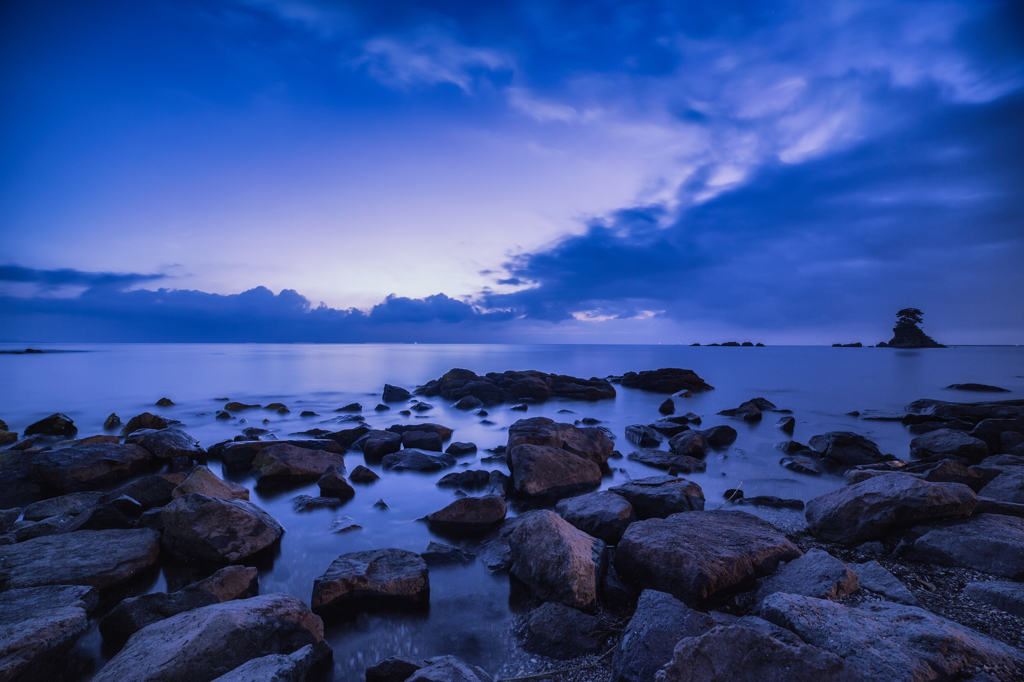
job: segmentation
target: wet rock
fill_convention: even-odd
[[[965,588],[965,593],[971,600],[993,606],[1018,617],[1024,617],[1024,583],[999,581],[997,582],[975,582],[967,584]]]
[[[420,423],[416,424],[394,425],[388,427],[388,431],[401,435],[409,431],[418,431],[434,433],[438,434],[441,438],[442,442],[447,441],[450,439],[454,430],[449,427],[434,423]]]
[[[106,504],[98,504],[80,513],[65,527],[64,532],[70,532],[84,530],[129,529],[134,527],[135,519],[129,517],[116,508]]]
[[[472,535],[484,532],[505,518],[506,506],[504,499],[496,494],[480,497],[466,497],[456,500],[442,509],[424,517],[432,531],[442,534],[453,535]]]
[[[507,371],[503,373],[490,373],[482,377],[471,371],[463,369],[453,369],[438,379],[434,380],[419,388],[417,392],[427,396],[439,395],[448,400],[458,400],[467,396],[473,396],[488,406],[502,403],[528,400],[542,403],[551,397],[593,401],[615,397],[615,390],[606,380],[597,378],[585,379],[561,375],[547,374],[536,371]]]
[[[429,404],[425,402],[415,402],[409,407],[413,411],[420,412],[424,412],[433,409],[433,405]]]
[[[815,597],[821,599],[833,599],[850,594],[859,589],[858,574],[844,563],[822,550],[813,548],[802,556],[782,566],[772,575],[765,579],[755,595],[755,602],[760,603],[768,596],[777,592]]]
[[[582,655],[600,653],[603,648],[606,637],[605,629],[600,619],[556,602],[548,602],[531,612],[516,629],[516,635],[523,649],[529,652],[556,659],[571,659]]]
[[[313,511],[319,509],[335,509],[345,504],[346,500],[333,497],[303,495],[299,495],[292,499],[292,507],[295,512],[300,513]]]
[[[427,564],[417,553],[399,549],[379,549],[345,554],[336,559],[324,574],[315,580],[312,595],[312,608],[315,613],[326,613],[343,609],[361,608],[385,603],[399,605],[424,605],[429,599],[429,581]]]
[[[93,587],[74,585],[50,585],[46,586],[10,590],[0,594],[0,680],[48,680],[59,679],[68,653],[79,637],[87,631],[89,626],[87,614],[96,607],[100,595]]]
[[[673,401],[671,398],[667,398],[659,407],[659,412],[664,415],[672,415],[675,411],[675,406]]]
[[[743,505],[782,509],[803,510],[805,506],[803,501],[795,499],[787,499],[774,496],[761,495],[757,496],[741,497],[736,503]]]
[[[113,500],[123,496],[127,496],[139,502],[144,510],[161,507],[171,502],[173,498],[173,491],[184,482],[187,477],[185,473],[154,474],[138,478],[107,493],[102,499],[107,500]]]
[[[163,508],[162,517],[164,526],[163,541],[172,552],[184,556],[222,563],[233,563],[244,559],[268,547],[279,540],[284,531],[278,522],[263,510],[250,502],[234,499],[228,500],[191,493],[179,497]]]
[[[136,530],[111,530],[95,531],[85,530],[67,534],[40,537],[12,545],[0,546],[0,590],[4,590],[51,585],[88,585],[102,590],[125,582],[141,571],[155,564],[159,554],[159,533],[146,529]]]
[[[369,484],[379,480],[380,477],[374,472],[368,468],[358,464],[352,471],[348,478],[352,483],[365,484]]]
[[[0,446],[5,446],[14,443],[18,440],[18,434],[15,432],[9,432],[0,428]]]
[[[120,682],[124,680],[189,680],[193,682],[207,682],[232,671],[252,659],[274,654],[289,654],[309,645],[315,645],[323,639],[323,623],[298,598],[285,594],[272,594],[205,606],[179,614],[152,624],[135,634],[121,651],[102,668],[95,678],[95,682]]]
[[[809,442],[810,447],[819,453],[821,458],[832,464],[850,466],[880,462],[892,458],[880,452],[876,444],[864,437],[851,432],[830,432],[825,434],[813,436]]]
[[[662,441],[661,433],[650,427],[642,425],[631,425],[626,427],[625,431],[627,440],[640,447],[647,448],[656,448]]]
[[[909,473],[913,473],[930,482],[954,482],[966,485],[976,492],[980,491],[984,486],[986,479],[973,469],[959,462],[951,460],[946,460],[936,464],[922,465],[907,467],[903,469]]]
[[[115,413],[111,413],[104,422],[103,428],[109,431],[114,430],[118,427],[122,425],[120,417]]]
[[[623,375],[621,382],[623,386],[656,393],[673,394],[686,391],[697,392],[714,389],[690,369],[664,368],[663,369],[634,372],[628,372]]]
[[[976,383],[961,383],[959,384],[952,384],[946,387],[946,389],[979,392],[985,392],[1008,393],[1012,391],[999,387]]]
[[[599,465],[604,464],[611,455],[614,448],[612,440],[600,429],[591,427],[579,428],[569,424],[562,424],[545,417],[534,417],[517,421],[510,427],[506,451],[511,452],[516,446],[523,445],[548,446],[561,449]]]
[[[861,588],[881,595],[892,601],[912,605],[918,605],[918,600],[913,595],[896,577],[875,560],[850,566],[857,574],[858,582]]]
[[[921,459],[929,457],[953,457],[962,458],[972,461],[980,461],[989,456],[988,448],[985,442],[958,430],[948,429],[939,429],[916,437],[911,442],[911,457],[915,459]]]
[[[408,678],[408,682],[493,682],[493,678],[480,668],[466,663],[452,656],[442,656],[426,659],[425,665]]]
[[[402,435],[388,431],[374,430],[369,432],[354,445],[361,448],[367,461],[380,461],[384,456],[394,453],[401,449],[402,441]]]
[[[700,459],[704,458],[710,446],[704,434],[699,431],[689,431],[689,430],[673,436],[669,442],[669,448],[672,453],[679,456]]]
[[[994,455],[1007,451],[1002,442],[1002,437],[1004,433],[1011,435],[1016,434],[1019,438],[1024,438],[1024,420],[1010,419],[988,419],[980,421],[969,433],[970,436],[986,442],[990,454]]]
[[[382,498],[376,501],[373,505],[373,508],[380,510],[389,510],[390,508]]]
[[[352,487],[335,466],[331,466],[324,473],[318,481],[318,486],[323,497],[336,498],[343,501],[351,499],[356,494]]]
[[[560,500],[556,506],[556,511],[561,517],[580,530],[611,545],[618,543],[629,524],[638,519],[631,505],[625,498],[611,491],[601,491]]]
[[[851,545],[880,538],[893,531],[923,521],[970,514],[977,503],[977,495],[965,485],[956,483],[934,483],[923,481],[907,474],[895,473],[877,477],[827,493],[807,502],[805,514],[810,529],[816,536],[834,542]]]
[[[452,442],[445,451],[446,453],[456,457],[466,456],[474,454],[477,452],[477,447],[474,443],[460,442]]]
[[[241,411],[252,409],[257,409],[261,407],[259,404],[247,404],[237,401],[231,401],[224,404],[224,409],[230,412]]]
[[[156,465],[156,460],[150,452],[136,445],[118,445],[98,443],[93,445],[76,446],[38,453],[28,463],[28,475],[42,486],[66,492],[73,492],[99,488],[138,474]]]
[[[360,424],[354,427],[340,430],[327,434],[325,438],[333,440],[345,448],[350,447],[358,440],[365,435],[370,432],[369,427],[364,424]]]
[[[631,453],[626,458],[660,469],[669,469],[674,468],[680,473],[704,472],[707,468],[705,463],[691,456],[655,449],[642,449]]]
[[[441,452],[443,448],[441,439],[439,434],[421,431],[407,431],[401,435],[401,443],[404,448],[417,449],[437,452]]]
[[[366,668],[365,675],[366,682],[404,682],[416,672],[427,664],[424,660],[405,656],[392,656],[377,664]]]
[[[36,422],[27,427],[24,431],[25,437],[36,435],[72,438],[77,434],[78,430],[72,419],[61,413],[55,413],[50,416]]]
[[[120,439],[116,436],[110,435],[94,435],[80,440],[75,443],[77,445],[87,445],[97,443],[105,443],[116,444],[120,443]]]
[[[1024,579],[1024,519],[994,514],[976,514],[970,518],[914,527],[897,548],[898,553],[910,559],[945,566],[968,568],[1017,580]]]
[[[859,679],[881,680],[936,679],[956,679],[969,671],[985,666],[1010,671],[1024,665],[1024,654],[1009,646],[919,608],[890,602],[870,602],[856,608],[849,608],[831,601],[796,595],[777,593],[765,599],[761,609],[762,617],[793,632],[809,644],[841,656],[859,674]]]
[[[162,430],[142,429],[137,430],[126,436],[125,443],[138,445],[149,451],[156,457],[162,459],[168,459],[179,457],[199,458],[205,455],[206,451],[199,445],[199,441],[187,433],[175,428],[167,428]]]
[[[420,555],[428,566],[467,565],[475,562],[476,558],[474,554],[452,546],[431,541],[428,546],[425,552]]]
[[[0,534],[6,534],[16,522],[23,511],[19,508],[12,508],[10,509],[0,510]]]
[[[722,425],[709,428],[701,432],[705,440],[710,447],[718,449],[727,447],[735,441],[738,435],[735,429],[726,425]]]
[[[979,496],[1004,502],[1019,504],[1024,504],[1024,467],[1010,469],[1006,469],[979,490]]]
[[[577,529],[553,512],[546,510],[538,510],[522,515],[518,524],[507,538],[513,560],[510,573],[531,588],[538,597],[546,601],[555,601],[590,613],[596,609],[598,588],[606,565],[606,547],[604,542]]]
[[[720,415],[738,417],[749,422],[759,422],[762,418],[762,412],[776,410],[777,408],[774,404],[763,398],[757,398],[742,403],[736,408],[729,409],[719,412]]]
[[[208,497],[215,497],[225,499],[234,499],[249,500],[249,490],[243,486],[232,482],[222,480],[207,467],[203,465],[199,465],[192,470],[181,484],[171,492],[171,499],[175,499],[189,493],[198,493]]]
[[[415,449],[405,449],[398,452],[385,456],[382,461],[383,468],[398,471],[410,471],[431,472],[454,466],[456,462],[455,458],[450,455],[437,452],[431,452]]]
[[[670,438],[678,434],[689,430],[688,424],[681,424],[676,421],[666,419],[662,419],[649,424],[648,426],[658,432]]]
[[[122,428],[120,436],[125,437],[136,431],[144,429],[157,430],[168,428],[170,422],[163,417],[146,412],[130,419],[126,425]]]
[[[320,450],[311,450],[286,443],[280,443],[264,448],[257,453],[254,459],[252,473],[260,484],[271,483],[288,483],[318,480],[331,467],[344,469],[344,459],[342,455]]]
[[[456,409],[467,411],[479,408],[483,406],[483,402],[478,398],[472,395],[466,395],[459,400],[452,406]]]
[[[99,629],[106,641],[119,648],[134,634],[148,625],[196,608],[238,599],[253,597],[258,593],[257,569],[248,567],[228,566],[218,571],[208,578],[192,584],[179,591],[171,593],[157,592],[123,600],[101,620]]]
[[[820,475],[824,472],[824,468],[815,460],[802,456],[781,457],[780,462],[781,466],[796,472],[811,475]]]
[[[736,511],[695,511],[671,515],[665,519],[651,519],[631,524],[616,549],[615,568],[622,578],[636,585],[665,592],[689,604],[699,603],[719,591],[773,573],[781,561],[791,561],[801,555],[800,550],[770,524],[747,513]]]
[[[437,482],[438,487],[457,488],[482,488],[487,486],[490,482],[491,472],[486,470],[466,470],[468,471],[455,472],[447,474]]]
[[[513,446],[508,452],[507,459],[512,474],[513,485],[516,492],[524,496],[558,498],[598,487],[602,477],[600,467],[594,462],[557,447],[527,444]]]
[[[235,669],[216,678],[213,682],[306,682],[310,670],[315,667],[324,655],[331,653],[325,642],[321,641],[317,646],[307,645],[290,654],[275,654],[252,659]]]
[[[795,419],[790,416],[781,418],[776,424],[776,427],[786,433],[791,434],[795,431]]]
[[[407,390],[403,388],[387,384],[385,384],[382,394],[382,402],[386,403],[393,402],[399,402],[408,400],[412,398],[412,394]]]
[[[28,505],[24,510],[24,519],[28,521],[40,521],[47,518],[59,516],[74,516],[99,502],[104,494],[97,491],[84,491],[86,492],[73,493],[45,500]]]
[[[664,518],[675,513],[704,509],[704,496],[700,486],[688,480],[671,476],[655,476],[631,481],[623,485],[610,488],[610,492],[615,493],[626,499],[632,506],[638,518],[642,520],[653,518]]]

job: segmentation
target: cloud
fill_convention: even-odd
[[[15,265],[0,265],[0,283],[34,284],[44,291],[51,291],[64,287],[77,287],[121,290],[145,283],[165,278],[162,274],[114,273],[98,272],[89,272],[72,269],[43,270],[27,268]]]

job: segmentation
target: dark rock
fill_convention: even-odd
[[[782,566],[772,575],[765,579],[755,596],[755,602],[760,603],[768,596],[777,592],[815,597],[821,599],[832,599],[850,594],[859,588],[858,575],[844,563],[822,550],[813,548],[802,556]]]
[[[825,434],[813,436],[809,442],[811,448],[820,453],[821,458],[833,464],[852,466],[879,462],[892,458],[881,453],[876,444],[864,437],[851,432],[830,432]]]
[[[970,431],[969,435],[985,442],[989,450],[989,454],[995,455],[1006,451],[1002,442],[1004,433],[1008,433],[1011,437],[1015,434],[1024,440],[1024,420],[998,419],[987,419],[981,421]]]
[[[122,424],[120,417],[115,413],[111,413],[104,422],[103,428],[109,431],[114,430]]]
[[[399,402],[408,400],[412,398],[412,394],[407,390],[403,388],[387,384],[385,384],[382,395],[382,402],[386,403],[393,402]]]
[[[1018,468],[1008,468],[998,475],[979,490],[979,496],[1004,502],[1019,504],[1024,504],[1024,467]]]
[[[604,464],[611,455],[614,448],[612,440],[602,431],[596,428],[579,428],[569,424],[562,424],[545,417],[535,417],[517,421],[509,429],[507,452],[511,453],[516,446],[523,445],[548,446],[564,450],[599,465]],[[513,466],[510,457],[509,466]]]
[[[157,430],[165,429],[169,426],[170,422],[163,417],[155,415],[145,412],[130,419],[128,423],[121,429],[121,436],[125,437],[136,431],[144,429]]]
[[[188,680],[192,682],[207,682],[235,670],[248,661],[268,655],[292,653],[308,645],[317,645],[323,639],[323,623],[298,599],[291,595],[279,593],[209,605],[182,613],[152,624],[136,633],[121,651],[103,667],[95,678],[95,682],[120,682],[124,680]]]
[[[438,434],[424,431],[407,431],[401,435],[401,442],[403,447],[437,452],[441,452],[443,449],[441,438]]]
[[[649,448],[656,448],[662,441],[661,433],[650,427],[642,425],[631,425],[626,427],[625,431],[627,440],[640,447]]]
[[[344,459],[342,455],[320,450],[311,450],[282,442],[262,449],[254,457],[252,473],[260,484],[294,482],[316,481],[331,467],[344,469]]]
[[[971,600],[993,606],[1018,617],[1024,618],[1024,584],[1013,582],[975,582],[966,584],[965,593]]]
[[[251,503],[243,500],[227,500],[192,493],[179,497],[163,508],[162,519],[164,524],[163,543],[175,553],[183,556],[223,563],[230,563],[242,560],[268,547],[278,541],[284,532],[279,523],[262,509]]]
[[[416,449],[404,449],[398,452],[385,456],[382,461],[383,468],[398,471],[404,471],[409,470],[413,471],[428,472],[436,471],[456,465],[456,459],[450,455],[438,452],[432,452]]]
[[[445,451],[446,453],[456,457],[466,456],[474,454],[477,452],[477,447],[474,443],[458,442],[452,442]]]
[[[224,409],[228,411],[243,411],[251,409],[257,409],[261,407],[259,404],[247,404],[236,401],[225,403]]]
[[[347,448],[352,446],[359,439],[370,432],[369,427],[364,424],[360,424],[352,428],[344,429],[327,434],[326,438],[330,439]]]
[[[444,508],[424,517],[433,532],[451,535],[470,535],[482,533],[501,521],[505,518],[506,506],[504,499],[496,494],[482,497],[466,497],[456,500]]]
[[[14,443],[18,440],[18,434],[13,432],[9,432],[5,430],[0,430],[0,446],[8,445]]]
[[[13,508],[11,509],[0,510],[0,534],[6,534],[16,522],[23,511],[19,508]]]
[[[572,659],[582,655],[601,653],[606,637],[605,629],[600,619],[559,603],[548,602],[531,612],[515,631],[523,649],[529,652],[556,659]]]
[[[180,486],[187,478],[185,473],[168,473],[166,474],[156,474],[140,477],[111,491],[104,496],[103,500],[113,500],[123,496],[127,496],[138,501],[144,510],[160,507],[172,502],[174,490]]]
[[[667,398],[659,407],[659,413],[666,415],[672,415],[675,411],[675,407],[674,403],[671,398]]]
[[[782,466],[795,472],[813,475],[821,475],[824,471],[823,467],[815,460],[801,456],[782,457],[779,462]]]
[[[746,421],[751,422],[761,421],[763,411],[771,411],[777,409],[775,405],[763,398],[756,398],[742,403],[739,407],[726,410],[719,412],[720,415],[728,416],[739,417]]]
[[[932,482],[950,482],[963,483],[977,492],[983,488],[987,479],[971,468],[959,462],[951,460],[946,460],[938,463],[906,467],[902,470],[918,475],[924,480]]]
[[[613,493],[620,495],[630,503],[639,519],[662,518],[681,512],[703,510],[705,501],[703,492],[697,484],[685,479],[668,476],[655,476],[629,482],[609,489]]]
[[[999,387],[976,383],[961,383],[959,384],[951,384],[945,388],[949,389],[976,392],[985,392],[1008,393],[1012,391]]]
[[[181,484],[171,492],[171,499],[175,499],[189,493],[197,493],[210,497],[215,497],[225,499],[234,499],[249,500],[249,490],[238,484],[220,479],[207,466],[199,465],[192,470]]]
[[[462,398],[452,406],[456,409],[468,411],[479,408],[483,406],[483,402],[478,398],[472,395],[467,395]]]
[[[563,398],[592,401],[615,397],[615,390],[606,380],[597,378],[585,379],[561,375],[547,374],[535,371],[507,371],[503,373],[489,373],[484,378],[466,369],[453,369],[440,378],[420,387],[417,392],[427,396],[439,395],[448,400],[458,400],[467,396],[477,397],[485,406],[526,400],[543,402],[550,398]]]
[[[783,417],[777,422],[776,427],[789,434],[793,433],[795,429],[795,418],[791,417]]]
[[[452,437],[453,429],[439,424],[431,423],[420,423],[416,424],[396,425],[389,426],[387,430],[394,433],[403,434],[409,431],[419,431],[435,433],[439,435],[442,441],[447,441]]]
[[[509,409],[512,411],[520,411],[524,412],[528,411],[528,405],[524,403],[520,403],[512,406]]]
[[[560,448],[528,444],[521,444],[510,448],[507,457],[514,487],[517,493],[532,497],[545,497],[558,498],[598,487],[602,477],[600,467],[593,461],[576,455]]]
[[[49,436],[54,436],[68,438],[72,438],[77,434],[78,430],[74,425],[74,421],[62,413],[55,413],[48,417],[34,423],[27,427],[23,432],[26,437],[34,435]]]
[[[703,432],[699,431],[686,431],[673,436],[668,443],[670,451],[677,456],[701,459],[706,456],[707,451],[710,446]]]
[[[403,682],[427,664],[422,660],[404,656],[392,656],[377,664],[366,668],[365,675],[366,682]]]
[[[300,513],[313,511],[319,509],[335,509],[345,504],[346,500],[334,497],[299,495],[292,499],[292,507],[295,512]]]
[[[804,510],[805,506],[804,502],[800,500],[780,498],[776,496],[756,496],[744,497],[736,502],[737,504],[780,509]]]
[[[817,536],[830,541],[850,545],[880,538],[893,531],[923,521],[970,514],[977,503],[977,495],[965,485],[956,483],[930,483],[906,474],[894,473],[877,477],[827,493],[813,499],[807,503],[805,514],[810,530]]]
[[[656,449],[642,449],[631,453],[626,458],[660,469],[670,469],[675,468],[677,472],[683,473],[706,472],[706,464],[695,457]]]
[[[372,430],[355,443],[356,448],[360,446],[367,461],[380,461],[384,456],[394,453],[401,449],[402,441],[402,434],[395,433],[390,431]]]
[[[1024,519],[996,514],[978,514],[966,519],[948,521],[914,527],[897,549],[898,553],[911,559],[946,566],[968,568],[1017,580],[1024,578]]]
[[[621,382],[623,386],[658,393],[673,394],[683,391],[691,391],[696,392],[714,389],[690,369],[664,368],[662,369],[637,372],[629,372],[623,375]]]
[[[67,532],[77,517],[63,515],[48,518],[38,522],[20,521],[12,525],[10,530],[15,542],[24,542],[31,539]]]
[[[911,457],[917,459],[936,456],[964,458],[973,461],[980,461],[990,455],[986,443],[961,431],[950,429],[939,429],[916,437],[911,442]]]
[[[160,430],[140,429],[133,432],[125,439],[125,443],[139,445],[161,459],[169,459],[177,457],[202,458],[207,452],[199,445],[199,441],[190,435],[174,427]]]
[[[611,491],[601,491],[561,500],[556,504],[556,512],[576,528],[611,545],[618,543],[629,524],[638,520],[631,505],[625,498]]]
[[[881,595],[892,601],[912,605],[917,605],[918,601],[908,589],[891,573],[875,560],[863,563],[849,565],[857,574],[858,582],[861,588]]]
[[[309,410],[304,410],[300,412],[300,417],[308,418],[309,417],[313,417],[320,416],[315,411]]]
[[[670,438],[685,431],[689,430],[689,426],[667,419],[662,419],[647,425],[652,429]]]
[[[401,605],[425,605],[429,599],[429,581],[427,564],[417,553],[401,549],[379,549],[345,554],[336,559],[324,574],[315,580],[312,595],[312,608],[315,613],[328,613],[336,610],[358,608],[386,603]]]
[[[480,668],[466,663],[452,656],[440,656],[425,660],[425,665],[408,678],[408,682],[493,682],[493,678]]]
[[[24,519],[28,521],[37,521],[56,516],[74,516],[99,503],[104,494],[97,491],[87,491],[85,492],[73,493],[45,500],[28,505],[24,510]]]
[[[747,513],[736,511],[695,511],[671,515],[665,519],[651,519],[631,524],[616,549],[615,568],[620,576],[633,584],[666,592],[689,604],[701,602],[717,592],[774,572],[780,562],[793,560],[801,555],[800,550],[770,524]]]
[[[215,419],[220,420],[228,420],[233,418],[231,414],[223,410],[218,410],[215,415]]]
[[[309,677],[310,670],[316,667],[318,663],[332,654],[328,645],[322,641],[315,646],[307,645],[290,654],[274,654],[252,659],[235,669],[216,678],[213,682],[305,682]]]
[[[467,471],[448,473],[438,481],[437,485],[441,487],[458,488],[481,488],[485,487],[489,484],[491,472],[486,470],[467,470]]]
[[[336,466],[330,466],[324,473],[318,481],[318,486],[323,497],[337,498],[343,501],[350,499],[356,494],[352,487],[341,474]]]
[[[159,407],[168,407],[173,406],[176,404],[168,398],[165,397],[158,400],[155,405]]]
[[[553,512],[546,510],[536,510],[522,515],[515,529],[507,537],[513,561],[511,573],[531,588],[538,597],[546,601],[555,601],[586,612],[593,612],[597,606],[597,594],[606,563],[606,547],[604,542],[577,529]]]
[[[409,407],[413,411],[420,412],[424,412],[433,409],[433,405],[423,402],[415,402]]]
[[[732,444],[737,439],[737,432],[731,426],[722,425],[710,428],[701,432],[709,446],[713,448],[724,448]]]
[[[156,460],[150,452],[136,445],[120,445],[98,443],[90,445],[76,446],[39,453],[32,458],[28,466],[29,476],[41,485],[61,491],[72,492],[99,488],[136,475],[155,466]]]
[[[356,413],[361,412],[363,408],[360,403],[352,403],[344,406],[335,410],[335,412],[341,412]]]
[[[467,565],[476,561],[476,555],[458,548],[431,541],[428,546],[427,550],[420,555],[428,566]]]
[[[99,504],[84,511],[75,517],[65,528],[65,532],[83,530],[132,529],[136,519],[128,517],[118,509],[105,504]]]
[[[390,508],[382,498],[376,501],[373,505],[373,508],[381,510],[389,510]]]
[[[378,412],[389,411],[391,408],[388,406],[383,404],[379,404],[373,409]]]

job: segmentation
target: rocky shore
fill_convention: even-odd
[[[475,563],[508,579],[517,615],[507,635],[524,656],[499,670],[486,670],[453,656],[395,656],[366,665],[366,682],[541,679],[625,682],[711,680],[1024,680],[1024,400],[963,403],[919,399],[895,415],[860,415],[901,422],[913,436],[908,452],[889,454],[862,434],[840,431],[814,434],[805,445],[791,439],[793,416],[760,397],[715,415],[677,414],[677,402],[713,387],[691,370],[670,368],[588,379],[534,372],[477,373],[456,369],[414,390],[385,385],[377,414],[398,408],[409,421],[378,429],[357,403],[340,408],[336,430],[316,429],[282,440],[253,425],[231,440],[205,446],[174,420],[146,412],[122,421],[111,414],[107,433],[82,437],[72,419],[58,413],[25,427],[21,437],[0,420],[0,680],[82,679],[106,680],[331,680],[336,665],[324,632],[365,612],[425,612],[431,604],[431,571]],[[344,552],[319,570],[302,596],[260,590],[257,567],[271,560],[286,531],[248,489],[215,473],[246,471],[261,493],[273,494],[316,483],[320,495],[299,495],[290,501],[299,512],[339,507],[380,477],[420,474],[426,485],[456,490],[454,500],[418,520],[439,538],[421,553],[382,544],[373,550]],[[600,489],[619,453],[609,431],[598,424],[529,416],[510,424],[505,444],[480,461],[498,462],[497,470],[457,468],[460,458],[477,457],[477,445],[456,440],[453,428],[414,417],[432,409],[416,395],[481,413],[500,404],[528,407],[554,398],[588,402],[615,399],[615,386],[672,396],[643,424],[628,425],[629,460],[650,468],[650,475]],[[847,485],[805,501],[730,492],[725,499],[711,499],[685,474],[703,471],[709,457],[743,438],[731,424],[757,425],[771,412],[779,413],[778,469],[799,476],[843,476]],[[99,670],[78,670],[68,652],[95,625],[111,658]],[[192,580],[157,593],[145,589],[146,580],[170,567],[185,567]],[[802,510],[804,524],[774,524],[749,512],[766,507]],[[288,406],[224,402],[223,414],[286,414]]]

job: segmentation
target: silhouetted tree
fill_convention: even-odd
[[[895,336],[887,345],[891,347],[902,348],[937,348],[946,347],[931,339],[919,326],[923,319],[923,312],[916,308],[905,308],[897,312],[897,321],[893,331]]]
[[[922,323],[923,313],[921,310],[914,308],[906,308],[897,312],[897,326],[903,327],[916,326]]]

